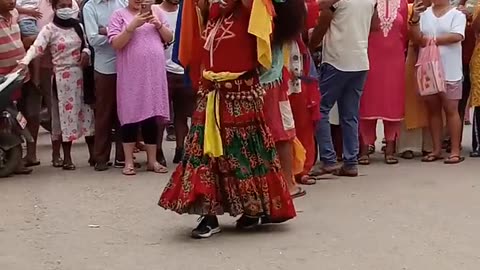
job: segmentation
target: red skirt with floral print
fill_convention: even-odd
[[[280,222],[288,220],[296,216],[293,203],[285,181],[280,171],[280,165],[272,138],[264,120],[262,95],[264,91],[258,84],[257,77],[217,83],[202,80],[198,94],[196,110],[193,115],[191,128],[187,138],[185,154],[182,163],[178,165],[159,200],[159,206],[174,211],[180,214],[217,215],[228,213],[233,216],[244,214],[251,217],[268,217],[275,222]],[[215,158],[204,155],[203,151],[205,122],[206,94],[211,91],[216,91],[219,96],[219,106],[220,116],[217,120],[221,134],[224,154],[219,158]]]

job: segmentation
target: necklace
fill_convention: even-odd
[[[380,0],[377,4],[377,10],[380,21],[380,27],[383,31],[384,37],[387,37],[389,33],[393,26],[394,22],[396,19],[398,14],[398,10],[400,6],[401,0]]]

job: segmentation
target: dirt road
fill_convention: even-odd
[[[196,224],[196,217],[177,215],[159,208],[156,203],[168,177],[144,172],[133,178],[123,177],[118,169],[97,173],[87,166],[86,146],[75,145],[75,160],[79,168],[76,172],[66,172],[49,167],[50,154],[46,135],[42,135],[40,151],[43,164],[31,176],[0,179],[0,270],[155,270],[278,270],[282,269],[361,270],[393,270],[420,269],[450,270],[477,269],[480,261],[480,160],[468,159],[460,166],[446,166],[441,163],[423,164],[418,161],[402,161],[399,165],[387,166],[382,163],[380,155],[369,168],[361,167],[362,176],[355,179],[334,179],[323,181],[308,189],[308,196],[296,201],[299,218],[281,226],[264,227],[252,233],[239,233],[234,230],[234,218],[222,217],[223,233],[207,240],[191,240],[188,233]],[[173,152],[173,144],[167,144],[165,153]]]

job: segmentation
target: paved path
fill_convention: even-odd
[[[189,233],[197,218],[190,216],[181,216],[161,210],[156,203],[168,177],[141,172],[136,178],[124,178],[117,169],[100,174],[87,167],[86,147],[80,144],[75,147],[75,159],[79,168],[76,172],[65,172],[48,166],[50,152],[47,145],[48,137],[44,133],[41,140],[41,160],[45,163],[29,177],[14,177],[0,180],[0,270],[9,270],[244,270],[317,269],[324,270],[403,270],[408,269],[431,270],[477,270],[480,263],[480,160],[468,159],[460,166],[446,166],[440,163],[424,165],[418,161],[404,161],[394,166],[383,165],[380,155],[374,164],[361,170],[362,176],[355,179],[332,179],[308,188],[308,196],[297,200],[298,218],[284,225],[267,227],[251,233],[238,233],[233,230],[234,219],[223,216],[224,233],[207,240],[190,240]],[[173,144],[167,144],[165,153],[173,152]]]

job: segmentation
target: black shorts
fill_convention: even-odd
[[[174,118],[175,116],[182,117],[191,117],[193,113],[195,105],[195,94],[192,88],[186,85],[184,75],[167,72],[167,76],[169,91],[169,95],[172,103]]]

